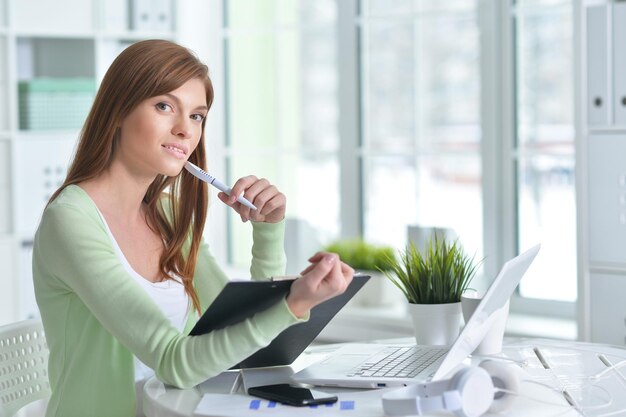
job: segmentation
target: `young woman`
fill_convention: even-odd
[[[307,318],[310,308],[346,290],[354,271],[332,254],[317,252],[283,301],[247,321],[203,336],[186,336],[197,319],[228,281],[202,240],[208,197],[207,185],[182,169],[187,159],[200,167],[205,167],[204,125],[214,94],[207,68],[189,50],[168,41],[154,40],[135,43],[119,55],[105,75],[83,129],[67,178],[51,199],[44,212],[34,241],[33,268],[35,291],[49,347],[49,379],[52,390],[47,416],[132,416],[142,411],[136,402],[135,385],[155,373],[163,382],[183,388],[192,386],[231,367],[265,345],[287,327]],[[219,199],[252,224],[253,242],[250,273],[254,280],[284,273],[285,260],[283,247],[285,196],[266,180],[247,175],[233,185],[231,195],[218,194]],[[235,200],[241,193],[258,208],[254,212]]]

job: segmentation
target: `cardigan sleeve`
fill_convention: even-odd
[[[263,280],[273,276],[284,275],[286,266],[286,259],[284,248],[285,220],[278,223],[272,223],[252,222],[253,232],[252,258],[250,272],[252,279],[258,279]]]
[[[136,282],[128,276],[113,250],[107,234],[93,217],[89,216],[82,207],[56,201],[44,211],[37,235],[38,260],[50,279],[55,280],[55,285],[70,293],[74,293],[106,330],[147,365],[154,369],[158,377],[166,383],[183,388],[190,387],[229,368],[267,344],[283,330],[298,321],[291,313],[284,300],[251,318],[235,325],[200,336],[189,336],[180,334]],[[208,273],[214,272],[215,266],[205,258],[200,269]]]

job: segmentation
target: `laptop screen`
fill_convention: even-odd
[[[480,343],[493,323],[494,315],[493,313],[503,308],[539,251],[541,245],[537,245],[522,254],[506,262],[495,279],[492,283],[471,317],[452,346],[432,379],[437,380],[442,378],[471,354]]]

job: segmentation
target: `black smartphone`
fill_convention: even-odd
[[[337,396],[319,391],[298,387],[294,387],[287,384],[275,384],[262,386],[248,388],[248,394],[253,396],[294,406],[304,406],[322,404],[333,403],[338,400]]]

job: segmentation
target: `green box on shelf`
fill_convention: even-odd
[[[91,78],[36,78],[28,81],[20,81],[18,85],[19,101],[19,127],[23,130],[52,130],[81,128],[86,118],[95,96],[96,86],[95,80]]]

